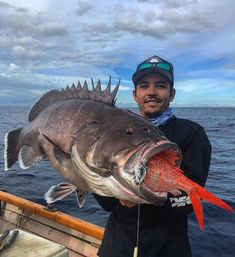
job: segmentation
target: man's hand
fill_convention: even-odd
[[[129,208],[133,208],[136,204],[127,200],[119,200],[120,204]]]

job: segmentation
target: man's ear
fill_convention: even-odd
[[[136,98],[136,90],[133,90],[133,97],[135,101]]]
[[[172,88],[170,94],[170,101],[171,103],[174,99],[176,91],[174,88]]]

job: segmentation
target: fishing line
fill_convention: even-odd
[[[138,206],[137,220],[137,224],[136,239],[136,246],[134,248],[133,257],[138,257],[138,252],[139,240],[140,228],[139,230],[140,226],[140,203],[138,203],[138,204],[137,208]],[[138,195],[140,198],[140,183],[138,186]]]

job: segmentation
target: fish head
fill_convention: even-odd
[[[180,150],[176,144],[168,140],[160,130],[160,129],[144,118],[130,112],[116,108],[115,110],[112,110],[112,116],[108,115],[92,123],[90,129],[92,133],[89,134],[89,129],[85,129],[84,142],[86,139],[86,146],[90,144],[89,150],[84,151],[83,161],[94,171],[103,176],[112,176],[124,187],[136,195],[138,195],[147,202],[153,203],[158,205],[163,200],[162,193],[153,192],[143,180],[148,172],[148,161],[152,158],[157,158],[158,153],[164,153],[165,158],[175,165],[179,166],[182,158]],[[78,143],[78,149],[81,145],[81,137]],[[92,140],[87,140],[92,138]]]
[[[82,158],[86,163],[88,165],[100,169],[113,170],[113,166],[120,165],[120,154],[125,156],[128,152],[128,156],[137,149],[142,149],[142,146],[146,145],[154,141],[154,145],[164,141],[169,141],[159,129],[146,119],[132,112],[116,108],[107,111],[102,118],[101,116],[95,120],[89,120],[84,128],[77,138],[77,144],[78,152],[82,154]]]
[[[166,199],[165,194],[163,198],[161,193],[153,192],[143,180],[148,172],[148,162],[151,158],[155,158],[160,153],[164,153],[166,159],[178,166],[181,161],[181,153],[178,147],[175,143],[169,141],[160,130],[160,129],[144,118],[128,111],[116,108],[112,109],[102,109],[103,115],[100,117],[89,115],[90,119],[79,131],[76,135],[73,143],[77,150],[78,155],[74,156],[74,161],[79,170],[84,170],[86,166],[87,172],[90,172],[90,176],[94,181],[95,177],[99,179],[111,177],[115,180],[115,185],[120,185],[120,188],[125,188],[134,195],[138,195],[143,201],[159,205]],[[100,112],[97,107],[95,112]]]
[[[164,156],[164,159],[176,166],[179,167],[182,159],[182,155],[180,150],[176,143],[171,142],[164,137],[160,138],[158,138],[149,142],[148,141],[126,150],[118,152],[115,157],[116,159],[116,165],[112,172],[115,178],[123,185],[128,188],[134,193],[147,202],[156,205],[162,205],[166,200],[167,196],[167,192],[160,191],[156,192],[150,189],[150,184],[148,187],[149,180],[149,176],[148,172],[151,172],[151,176],[159,176],[161,172],[165,172],[162,170],[157,170],[153,171],[149,169],[148,164],[153,158],[156,162],[160,156]],[[157,181],[157,178],[153,178],[154,181]],[[145,180],[148,174],[148,179]],[[150,182],[151,185],[153,182]]]

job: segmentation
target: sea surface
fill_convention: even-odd
[[[210,171],[206,186],[207,189],[228,203],[235,209],[235,108],[173,108],[173,110],[178,117],[187,118],[197,122],[204,127],[211,142],[213,150]],[[0,107],[0,188],[11,193],[41,204],[45,204],[43,197],[45,191],[51,186],[63,181],[63,180],[51,166],[49,161],[43,161],[37,165],[26,170],[20,169],[17,163],[8,171],[4,172],[4,139],[5,133],[16,128],[24,127],[27,123],[27,118],[28,108],[24,107]],[[205,229],[201,231],[198,225],[194,214],[189,214],[189,235],[193,253],[193,257],[235,257],[235,214],[231,214],[210,204],[204,203]],[[75,196],[71,195],[54,206],[62,211],[90,222],[104,227],[109,214],[100,207],[90,194],[84,207],[80,209],[76,202]],[[137,109],[132,109],[132,111],[137,111]]]

